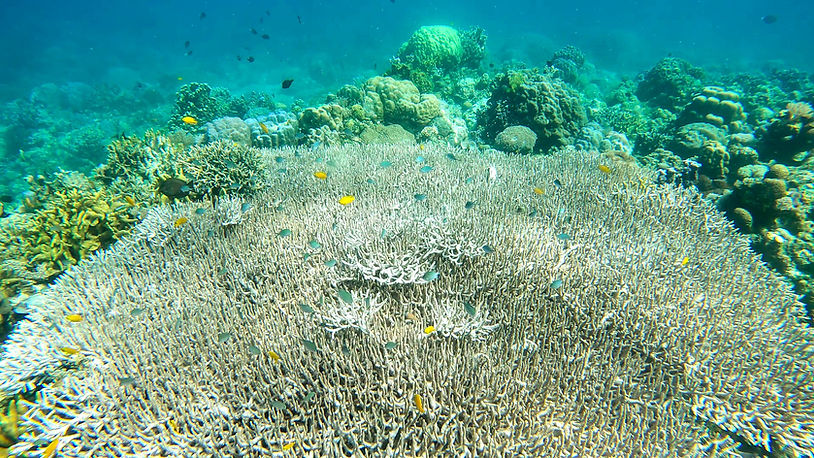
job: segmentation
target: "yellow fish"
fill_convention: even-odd
[[[419,412],[423,414],[425,411],[423,404],[422,398],[419,394],[415,394],[414,397],[414,402]]]
[[[187,223],[188,222],[188,218],[184,217],[179,217],[181,218],[176,219],[173,224],[174,228],[177,228]]]
[[[280,361],[281,358],[280,357],[277,353],[272,350],[271,349],[268,353],[271,358],[274,362],[276,362]]]
[[[74,323],[79,322],[81,322],[83,319],[82,315],[78,314],[70,314],[66,316],[67,320]]]
[[[321,171],[317,171],[312,175],[317,178],[323,180],[327,178],[327,174],[325,172]]]
[[[177,423],[174,419],[173,420],[172,418],[168,420],[168,423],[172,430],[177,434],[179,434],[179,429]]]
[[[124,196],[125,201],[131,206],[136,206],[136,201],[130,196]]]
[[[184,78],[180,76],[178,77],[177,78],[178,81],[182,81],[183,79]]]
[[[533,190],[535,194],[542,195],[544,192],[541,188],[537,187],[536,186]]]
[[[684,257],[681,261],[681,263],[680,263],[682,267],[685,266],[689,263],[689,259],[688,257]]]
[[[347,205],[355,201],[355,197],[350,195],[345,195],[347,196],[344,196],[339,199],[339,203],[342,205]]]
[[[266,134],[270,133],[268,128],[264,123],[260,122],[258,123],[262,131]]]
[[[420,150],[424,150],[425,148],[424,144],[420,144],[419,146]]]
[[[68,347],[64,347],[60,348],[60,350],[67,355],[74,355],[80,352],[79,351],[79,350],[74,348]]]
[[[428,335],[436,331],[436,329],[432,324],[424,329],[424,333]]]
[[[59,438],[57,438],[52,441],[45,449],[42,454],[42,458],[52,458],[54,455],[56,451],[59,442]]]
[[[181,118],[182,122],[183,122],[188,125],[197,125],[198,123],[197,119],[191,116],[185,116]]]
[[[282,450],[285,451],[290,450],[295,444],[295,442],[291,442],[291,443],[286,444],[282,446]]]
[[[611,170],[607,165],[601,164],[599,166],[598,164],[598,169],[602,172],[608,174],[612,171]]]

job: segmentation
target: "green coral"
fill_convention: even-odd
[[[222,112],[221,105],[223,102],[223,94],[216,92],[213,96],[213,89],[207,84],[194,82],[182,86],[176,93],[176,99],[174,111],[169,122],[171,128],[179,128],[193,131],[202,129],[204,124],[220,116]],[[191,125],[183,122],[181,119],[188,116],[194,118],[198,123]],[[215,97],[215,95],[219,96],[221,100]]]
[[[676,112],[691,100],[693,94],[701,89],[701,80],[704,75],[703,70],[682,59],[669,57],[661,60],[642,77],[636,90],[636,94],[640,100],[645,101],[654,106]]]
[[[489,143],[493,143],[499,133],[509,126],[518,125],[528,126],[537,136],[535,152],[545,152],[554,147],[566,145],[572,141],[586,122],[586,116],[578,93],[561,80],[534,69],[513,71],[497,75],[493,83],[493,89],[485,110],[480,113],[479,120],[483,135]]]
[[[263,174],[263,157],[260,149],[245,145],[227,141],[218,141],[200,146],[194,146],[182,154],[179,159],[180,167],[189,178],[196,193],[203,195],[215,196],[226,195],[249,195],[260,189],[264,183]]]
[[[452,70],[458,67],[461,63],[463,55],[463,49],[461,37],[456,29],[446,26],[423,26],[416,31],[407,42],[402,45],[397,56],[400,60],[413,68],[427,71],[437,68]]]

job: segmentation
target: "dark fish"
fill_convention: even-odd
[[[252,34],[256,35],[259,33],[255,30],[257,29],[251,28],[250,30]]]
[[[191,55],[193,51],[192,50],[188,50],[185,54],[187,56]]]
[[[762,22],[766,23],[767,24],[771,24],[777,22],[778,18],[774,15],[767,15],[762,17],[761,18]]]
[[[270,16],[270,11],[268,10],[266,10],[266,15],[269,16]]]
[[[131,377],[117,377],[119,381],[121,386],[131,386],[135,385],[135,378]]]
[[[178,178],[170,178],[163,181],[159,186],[159,192],[164,195],[171,198],[183,198],[189,194],[190,188],[188,183]]]
[[[554,187],[561,188],[562,186],[562,184],[559,179],[555,179],[553,182],[553,184],[556,186]]]
[[[294,80],[292,79],[286,79],[282,81],[282,85],[281,83],[283,89],[289,89],[292,84]]]
[[[241,61],[242,59],[243,58],[239,55],[236,56],[236,57],[238,61]]]
[[[297,19],[299,24],[302,24],[302,21],[300,16],[298,14]]]
[[[188,39],[186,42],[185,40],[184,46],[185,48],[189,48],[190,46],[190,42]]]
[[[205,12],[201,12],[200,15],[200,19],[202,20],[206,18],[207,16]]]
[[[260,37],[263,39],[267,39],[266,40],[270,39],[270,36],[268,34],[264,34]]]
[[[247,59],[247,61],[251,63],[255,61],[255,58],[253,56],[249,56]]]

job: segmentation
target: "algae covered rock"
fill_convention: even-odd
[[[532,153],[537,139],[537,135],[532,130],[525,126],[509,126],[498,134],[495,140],[495,146],[499,149],[506,152],[524,154],[528,154]]]

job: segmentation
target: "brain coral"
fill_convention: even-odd
[[[439,101],[433,94],[421,94],[412,82],[405,80],[397,80],[390,77],[375,77],[368,80],[364,86],[366,106],[380,119],[387,123],[397,123],[408,129],[424,126],[441,114]]]
[[[416,31],[407,42],[403,44],[399,51],[398,56],[401,61],[414,68],[430,71],[437,68],[454,69],[460,65],[463,55],[462,38],[456,29],[446,26],[423,26]]]
[[[580,102],[578,94],[567,86],[562,80],[540,73],[536,69],[504,73],[497,76],[494,83],[495,87],[487,103],[487,107],[480,115],[480,123],[483,127],[487,141],[493,142],[498,134],[507,127],[514,125],[523,125],[528,127],[537,135],[536,152],[545,152],[552,148],[570,143],[586,121],[585,111]]]
[[[691,190],[650,184],[651,174],[619,163],[602,173],[600,156],[573,151],[548,157],[477,153],[429,145],[423,149],[387,146],[276,150],[288,164],[287,174],[272,174],[267,191],[225,231],[214,211],[198,212],[192,203],[151,210],[130,238],[77,267],[37,299],[35,311],[10,339],[0,366],[0,389],[13,391],[34,368],[47,373],[64,364],[77,364],[82,370],[42,389],[39,402],[26,402],[21,441],[11,452],[33,448],[37,438],[51,439],[70,427],[58,446],[64,456],[267,456],[289,450],[299,456],[709,456],[734,449],[728,432],[756,446],[796,456],[814,447],[814,370],[810,348],[814,332],[797,321],[802,309],[784,282],[762,265],[727,220]],[[334,162],[327,180],[312,175],[326,157]],[[67,357],[59,348],[77,349],[79,354]],[[66,314],[81,314],[82,321],[66,320]],[[174,222],[183,215],[189,222],[177,228]]]

